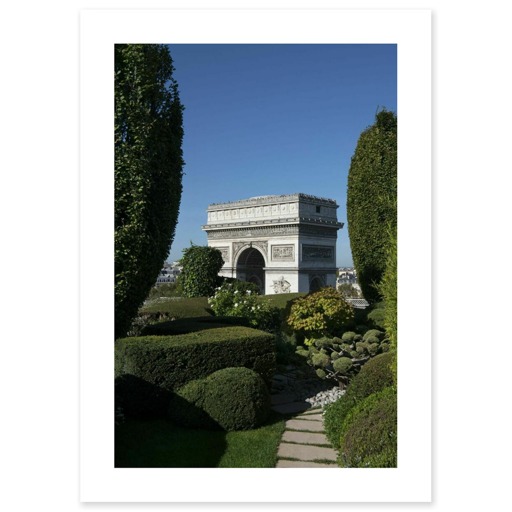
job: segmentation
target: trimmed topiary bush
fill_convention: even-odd
[[[169,417],[176,423],[190,427],[211,429],[220,428],[227,431],[252,429],[262,424],[267,418],[270,411],[270,397],[268,389],[260,375],[253,371],[246,368],[238,367],[222,369],[203,379],[190,382],[177,392],[177,396],[172,398],[169,407]]]
[[[388,353],[384,353],[378,355],[371,359],[362,367],[360,372],[350,383],[347,393],[354,401],[360,400],[371,394],[381,390],[393,384],[392,366],[393,358],[392,354]]]
[[[325,411],[324,422],[326,434],[331,443],[335,448],[339,448],[340,437],[342,432],[342,428],[345,417],[355,404],[372,394],[392,385],[393,381],[392,365],[393,359],[393,355],[389,353],[385,353],[377,356],[371,359],[362,367],[360,371],[352,380],[348,386],[345,395],[341,396],[337,401],[327,406]]]
[[[370,395],[357,404],[348,412],[342,427],[338,463],[343,467],[397,467],[397,397],[395,388],[389,387]]]
[[[376,330],[369,330],[363,337],[350,331],[344,334],[341,339],[324,337],[312,340],[311,344],[305,349],[301,347],[297,348],[297,353],[302,356],[307,356],[307,363],[315,369],[322,369],[317,374],[320,378],[333,380],[339,384],[340,388],[346,387],[350,381],[369,360],[381,353],[388,351],[390,344],[382,342],[383,332]]]
[[[381,331],[376,329],[369,329],[363,336],[363,341],[367,341],[371,338],[379,340],[378,341],[383,339],[384,337],[384,332]]]
[[[169,392],[177,390],[192,380],[205,377],[218,370],[228,367],[246,367],[261,375],[266,384],[270,387],[276,364],[275,359],[275,337],[267,333],[246,327],[221,327],[173,336],[155,336],[124,338],[115,341],[115,370],[117,379],[129,375]]]
[[[385,249],[388,242],[387,229],[388,223],[396,227],[397,167],[397,116],[392,112],[382,110],[376,114],[375,123],[361,133],[352,159],[348,177],[347,192],[347,221],[351,250],[360,286],[364,297],[371,303],[380,300],[380,295],[375,286],[381,281],[386,265]]]
[[[209,296],[213,294],[218,281],[218,274],[224,263],[221,251],[213,247],[207,246],[197,246],[193,245],[183,250],[183,255],[180,261],[182,266],[182,271],[178,279],[178,283],[186,297],[202,297]]]

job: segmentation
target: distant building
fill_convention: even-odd
[[[177,262],[170,263],[166,262],[160,272],[157,278],[156,285],[167,283],[171,283],[175,282],[180,273],[182,269]]]
[[[357,296],[362,298],[361,290],[360,286],[357,281],[357,273],[354,267],[343,267],[338,269],[338,275],[336,281],[336,288],[341,289],[343,285],[351,285]]]

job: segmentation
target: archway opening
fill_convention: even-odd
[[[310,283],[310,292],[315,292],[317,291],[324,286],[322,279],[319,277],[317,276],[313,278]]]
[[[241,280],[254,283],[259,287],[261,295],[265,293],[265,273],[264,269],[265,265],[265,261],[263,255],[255,248],[250,247],[244,250],[243,250],[238,259],[236,267],[236,277]]]

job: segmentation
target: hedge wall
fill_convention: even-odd
[[[191,380],[202,378],[218,370],[228,367],[246,367],[260,374],[270,389],[273,374],[275,370],[275,339],[273,335],[247,327],[235,326],[208,329],[181,335],[167,336],[151,336],[124,338],[115,341],[115,373],[117,378],[128,374],[170,392],[176,390]]]

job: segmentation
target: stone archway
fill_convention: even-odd
[[[256,248],[250,246],[240,252],[236,265],[236,277],[241,280],[254,283],[259,287],[260,293],[265,294],[265,260],[261,252]]]
[[[219,249],[222,253],[224,263],[219,273],[222,277],[233,278],[255,282],[265,294],[293,292],[309,292],[311,283],[316,287],[336,284],[336,247],[337,231],[343,227],[343,223],[337,221],[336,211],[338,206],[334,200],[300,193],[296,194],[263,196],[224,203],[209,204],[207,213],[208,221],[202,228],[207,234],[209,246]],[[312,281],[317,275],[320,281]]]

